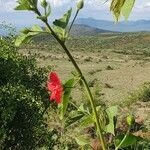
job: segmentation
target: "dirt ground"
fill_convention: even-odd
[[[90,81],[96,80],[95,82],[99,84],[102,88],[102,92],[104,93],[104,100],[112,103],[119,103],[123,101],[125,101],[128,96],[129,93],[132,92],[140,87],[143,83],[148,82],[150,81],[150,62],[147,60],[150,58],[146,58],[146,60],[140,60],[132,59],[131,56],[113,53],[114,52],[108,52],[110,53],[104,52],[99,53],[97,52],[73,52],[73,56],[74,56],[87,79]],[[62,79],[63,80],[65,80],[71,76],[71,71],[75,70],[71,63],[65,55],[64,53],[60,53],[60,54],[53,53],[49,54],[48,52],[43,52],[40,59],[38,59],[38,64],[39,62],[40,66],[45,66],[49,65],[53,66],[55,71],[57,71]]]

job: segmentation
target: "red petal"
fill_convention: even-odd
[[[61,100],[63,92],[63,86],[62,88],[61,82],[59,78],[55,72],[51,72],[49,76],[49,81],[47,83],[47,87],[48,89],[51,93],[50,100],[52,100],[50,101],[55,100],[57,104],[61,103]]]
[[[52,83],[48,81],[47,84],[47,86],[48,90],[52,92],[55,88],[56,86],[52,84]]]
[[[61,84],[60,80],[58,76],[55,72],[51,72],[49,76],[50,82],[54,84],[55,85],[61,85]]]
[[[55,95],[55,99],[57,103],[57,104],[61,103],[62,91],[57,91]]]
[[[50,101],[55,100],[56,91],[55,91],[51,93],[50,100],[52,100]]]

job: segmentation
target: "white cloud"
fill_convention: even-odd
[[[107,0],[84,0],[85,2],[85,6],[83,10],[80,13],[79,17],[92,17],[98,19],[107,19],[111,20],[112,19],[112,15],[110,13],[109,8],[111,0],[104,4],[104,2]],[[136,3],[132,13],[130,17],[131,20],[146,19],[150,19],[150,0],[136,0]],[[79,0],[48,0],[50,3],[52,7],[52,17],[55,18],[55,17],[57,18],[61,16],[62,16],[63,13],[72,6],[75,8],[75,3]],[[4,14],[8,15],[12,12],[15,12],[14,7],[15,9],[16,3],[17,5],[16,0],[0,0],[0,12],[2,12]],[[1,14],[0,19],[4,17]],[[15,16],[14,17],[15,19]]]
[[[70,4],[72,0],[48,0],[53,7],[60,7],[64,5]]]

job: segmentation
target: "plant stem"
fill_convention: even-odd
[[[129,135],[131,127],[132,126],[130,126],[127,131],[124,137],[120,143],[115,149],[116,150],[118,150],[125,141],[126,140],[128,135]]]
[[[81,79],[83,83],[88,96],[91,104],[92,110],[94,114],[96,124],[97,132],[98,130],[98,135],[100,139],[100,144],[101,142],[102,148],[104,150],[106,150],[106,146],[103,134],[102,128],[100,124],[99,119],[96,108],[92,94],[87,82],[80,69],[73,57],[67,48],[64,42],[63,43],[55,33],[48,23],[47,20],[45,23],[48,28],[49,29],[51,33],[61,46],[64,50],[68,56],[76,70],[81,78]]]
[[[74,23],[79,12],[79,10],[77,10],[72,22],[69,28],[68,33],[69,34],[72,27]]]

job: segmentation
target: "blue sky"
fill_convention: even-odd
[[[27,26],[32,24],[39,23],[35,17],[33,13],[19,11],[15,11],[14,8],[16,5],[16,0],[0,0],[0,22],[5,21],[13,24],[18,26],[27,25]],[[80,13],[78,17],[81,18],[86,18],[90,17],[101,20],[113,20],[112,15],[109,10],[110,2],[111,0],[105,4],[103,2],[106,0],[85,0],[85,6],[83,10]],[[143,19],[150,20],[150,0],[136,0],[135,6],[130,16],[129,20],[138,20]],[[52,12],[51,16],[50,21],[54,20],[55,18],[59,18],[63,13],[71,7],[75,8],[75,6],[76,0],[48,0],[50,3],[52,7]]]

